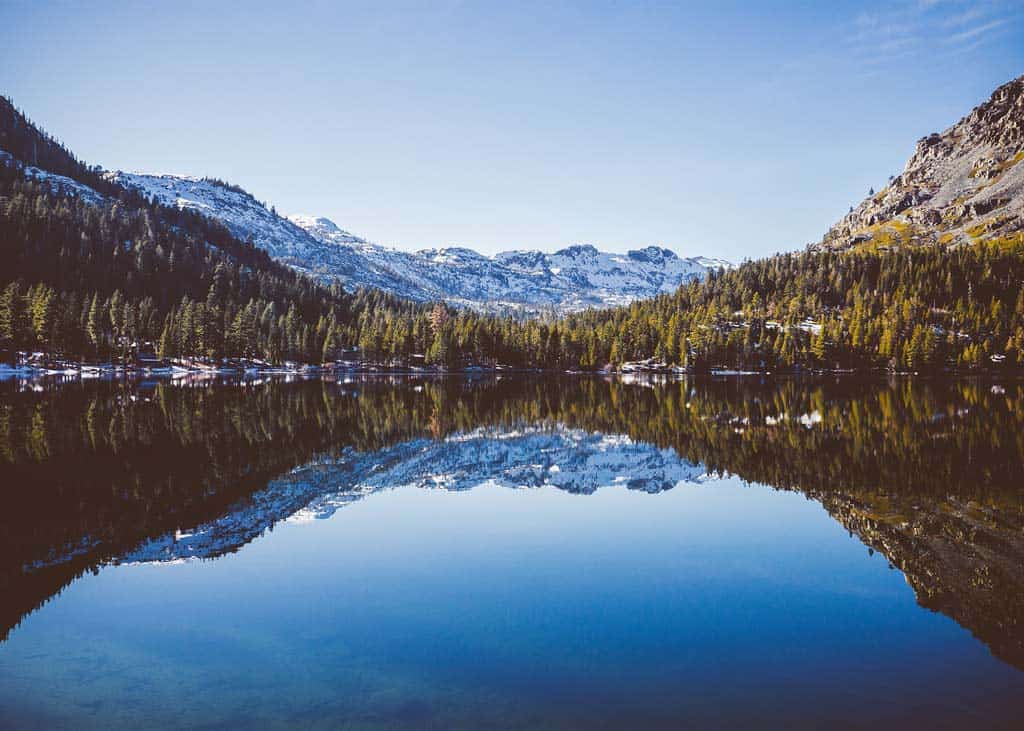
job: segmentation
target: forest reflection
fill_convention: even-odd
[[[441,441],[483,429],[498,435],[524,429],[628,436],[632,441],[674,451],[678,458],[706,471],[805,494],[905,574],[921,605],[953,617],[1006,661],[1024,669],[1024,387],[1018,383],[899,380],[698,379],[641,383],[591,377],[367,379],[172,384],[148,381],[76,382],[36,390],[11,381],[0,385],[0,637],[5,637],[26,615],[85,572],[122,559],[161,536],[215,520],[238,509],[298,466],[333,464],[354,454],[370,457],[415,440]],[[294,492],[286,510],[298,510],[317,494]],[[250,535],[228,548],[237,551]],[[589,489],[564,483],[562,489]]]

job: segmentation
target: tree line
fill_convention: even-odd
[[[884,368],[904,370],[1021,366],[1024,349],[1024,247],[981,244],[961,249],[911,248],[868,252],[800,252],[744,263],[738,267],[682,287],[674,293],[625,307],[567,318],[557,339],[575,345],[568,358],[589,365],[602,362],[616,363],[650,357],[702,371],[715,366],[769,370],[800,368]]]

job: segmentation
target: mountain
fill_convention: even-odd
[[[220,222],[237,238],[251,241],[277,259],[306,274],[324,274],[328,269],[340,271],[343,279],[359,271],[360,260],[350,252],[332,245],[320,243],[302,228],[268,208],[243,189],[215,179],[164,175],[146,175],[114,171],[104,173],[105,179],[137,191],[157,204],[195,212]],[[340,231],[338,236],[348,244],[365,244],[364,240]]]
[[[107,179],[132,188],[159,203],[199,212],[222,222],[238,238],[251,241],[285,264],[328,283],[338,278],[347,289],[377,288],[414,301],[440,300],[486,312],[567,313],[593,307],[608,307],[673,291],[681,284],[704,277],[709,271],[731,266],[726,261],[706,258],[682,258],[666,248],[651,247],[622,254],[601,252],[589,245],[568,247],[552,254],[535,251],[508,251],[489,257],[467,248],[452,247],[411,252],[380,246],[343,230],[327,218],[310,216],[280,216],[240,188],[213,179],[117,172],[106,173]]]
[[[7,98],[0,97],[0,316],[0,366],[73,370],[76,362],[131,363],[141,351],[158,350],[161,357],[200,357],[216,363],[226,357],[256,357],[277,363],[287,360],[315,363],[359,336],[348,326],[358,317],[355,297],[307,278],[231,232],[220,220],[180,206],[166,206],[77,159],[67,148],[29,121]],[[414,306],[374,293],[373,310],[413,314]]]
[[[902,244],[959,245],[990,241],[1005,245],[1024,243],[1024,75],[997,88],[991,98],[944,132],[931,134],[918,141],[915,151],[901,174],[893,177],[885,188],[867,198],[827,232],[822,242],[811,248],[836,250],[870,247],[890,248]]]
[[[290,220],[301,226],[320,242],[355,249],[369,261],[368,272],[390,272],[407,284],[399,293],[416,300],[439,299],[485,311],[513,311],[536,312],[543,309],[564,313],[595,307],[614,306],[672,291],[682,283],[701,278],[710,270],[730,267],[725,261],[702,258],[681,258],[668,249],[651,247],[622,254],[601,252],[591,245],[571,246],[551,254],[531,250],[507,251],[489,258],[469,248],[451,247],[410,252],[346,241],[351,235],[341,231],[328,219],[296,216]]]

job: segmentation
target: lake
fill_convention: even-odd
[[[707,378],[661,381],[589,377],[367,378],[0,383],[0,728],[153,728],[536,729],[1015,727],[1024,711],[1024,388],[1020,382],[826,379]]]

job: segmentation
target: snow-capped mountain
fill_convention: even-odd
[[[294,469],[236,505],[219,518],[187,530],[179,530],[150,540],[116,559],[112,563],[163,562],[214,557],[237,550],[282,520],[305,521],[328,518],[337,510],[381,489],[404,488],[467,490],[486,483],[511,488],[551,487],[579,494],[591,494],[602,487],[619,486],[655,494],[683,483],[701,483],[709,477],[705,467],[680,458],[675,451],[632,440],[626,436],[586,432],[581,430],[528,428],[520,430],[481,429],[440,440],[417,439],[372,453],[346,450],[336,457],[325,457]]]
[[[509,251],[489,257],[467,248],[456,247],[409,252],[375,244],[341,229],[327,218],[308,216],[283,217],[243,190],[214,180],[166,175],[148,175],[116,171],[107,173],[107,178],[138,190],[162,204],[194,210],[222,221],[238,238],[249,239],[278,259],[303,272],[327,281],[340,280],[347,288],[374,287],[417,301],[441,300],[486,311],[519,311],[529,315],[545,311],[564,313],[595,307],[617,305],[675,290],[682,283],[705,276],[712,269],[731,266],[725,261],[705,258],[681,258],[668,249],[651,247],[622,254],[600,252],[592,246],[572,246],[550,254],[537,251]]]
[[[343,246],[321,243],[298,225],[268,208],[242,189],[209,179],[164,175],[146,175],[117,171],[105,173],[107,178],[127,187],[135,188],[151,199],[160,204],[194,211],[219,220],[238,238],[251,241],[274,257],[305,273],[326,278],[335,273],[342,281],[349,282],[359,274],[367,274],[368,286],[384,286],[394,282],[376,282],[370,273],[363,272],[361,259],[351,247],[355,245],[368,245],[362,239],[338,230],[338,240],[344,242]]]

